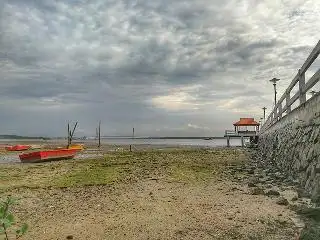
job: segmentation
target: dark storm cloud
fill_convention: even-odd
[[[272,106],[272,89],[267,80],[276,76],[284,80],[279,83],[279,91],[284,90],[318,40],[319,16],[315,10],[316,0],[305,1],[261,2],[251,0],[235,1],[157,1],[104,0],[87,1],[65,0],[54,1],[26,0],[5,0],[0,3],[0,103],[1,120],[0,132],[59,135],[67,119],[75,119],[82,123],[82,134],[94,134],[94,123],[101,119],[109,134],[123,134],[134,125],[139,128],[141,134],[152,135],[157,128],[157,134],[220,134],[234,119],[244,115],[260,116],[262,106]],[[35,119],[24,124],[25,119]],[[312,66],[312,71],[316,71],[316,66]],[[46,128],[46,120],[51,128]]]

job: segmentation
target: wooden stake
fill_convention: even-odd
[[[133,127],[132,140],[134,139],[134,131],[135,131]],[[130,153],[132,150],[132,145],[130,143]]]
[[[70,129],[70,124],[68,121],[68,127],[67,125],[68,131],[68,143],[67,148],[69,148],[70,144],[71,146],[73,136],[78,123],[77,121],[72,131]]]
[[[70,145],[70,125],[68,121],[67,129],[68,133],[67,138],[67,149]]]
[[[99,121],[98,134],[98,140],[99,138],[98,143],[98,148],[102,147],[101,146],[101,121]]]

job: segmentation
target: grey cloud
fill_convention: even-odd
[[[310,3],[303,3],[299,9],[295,4],[267,1],[263,2],[245,1],[199,1],[101,1],[75,1],[5,0],[0,11],[0,100],[1,119],[5,122],[0,127],[0,133],[8,131],[13,124],[18,131],[39,132],[45,134],[61,134],[60,129],[67,119],[74,118],[82,122],[82,126],[88,133],[92,132],[92,123],[104,119],[105,129],[114,134],[121,133],[123,128],[129,128],[133,124],[140,128],[143,134],[153,133],[156,128],[174,135],[177,128],[189,124],[196,126],[208,126],[214,134],[219,134],[238,116],[234,109],[256,116],[260,105],[271,105],[272,91],[267,80],[275,76],[280,76],[283,80],[280,87],[285,87],[302,63],[317,40],[315,33],[319,26],[319,16],[313,13]],[[166,95],[174,103],[181,101],[190,105],[190,109],[167,110],[151,103],[152,99]],[[59,127],[46,128],[36,122],[23,126],[21,115],[30,120],[34,116],[41,116],[42,121],[48,120],[53,127],[56,123]],[[305,21],[316,26],[308,29],[302,25]],[[254,102],[248,111],[246,98]],[[15,108],[20,110],[31,106],[30,110],[19,113]],[[197,134],[184,127],[185,134]],[[219,108],[219,104],[225,106],[224,112]],[[267,16],[269,9],[275,10]],[[294,32],[302,32],[298,37]],[[191,107],[197,105],[198,111]],[[219,128],[210,126],[220,124]]]

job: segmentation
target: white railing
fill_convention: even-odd
[[[261,128],[261,132],[267,129],[275,123],[281,119],[284,113],[288,114],[292,111],[291,107],[299,98],[299,105],[306,103],[306,94],[320,79],[320,69],[318,69],[314,75],[306,82],[305,79],[305,73],[313,62],[316,60],[320,53],[320,39],[317,44],[310,54],[305,62],[299,70],[297,74],[294,78],[285,92],[279,100]],[[292,90],[298,82],[299,91],[291,97],[290,94]]]

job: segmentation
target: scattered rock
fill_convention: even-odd
[[[260,178],[259,181],[261,183],[266,183],[266,179],[264,178]]]
[[[251,194],[254,195],[264,195],[264,190],[263,189],[259,187],[256,187],[252,189]]]
[[[291,219],[291,220],[297,228],[304,228],[305,226],[305,225],[304,221],[299,218],[295,217],[289,219]]]
[[[249,182],[248,185],[248,187],[256,187],[256,184],[252,182]]]
[[[276,203],[279,205],[283,205],[287,206],[289,204],[288,200],[282,197],[280,197],[277,201]]]
[[[306,190],[302,189],[298,189],[297,191],[299,199],[300,198],[311,198],[311,193],[310,195],[307,191],[306,193]]]
[[[73,239],[73,236],[71,235],[69,235],[65,238],[70,240]]]
[[[291,201],[297,201],[298,200],[298,196],[297,198],[296,196],[292,198]]]
[[[280,193],[278,191],[272,189],[268,190],[265,194],[267,196],[280,196]]]

